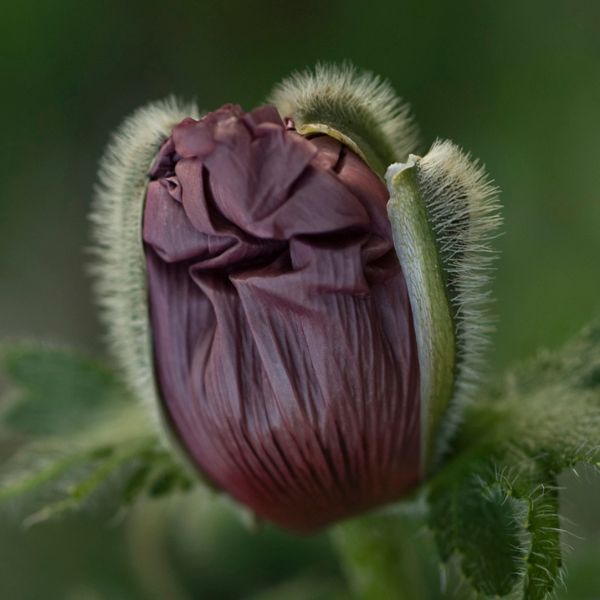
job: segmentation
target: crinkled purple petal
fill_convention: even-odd
[[[260,516],[292,530],[310,531],[402,496],[419,481],[421,453],[418,361],[414,329],[405,281],[395,253],[386,208],[388,196],[385,186],[357,155],[330,137],[303,138],[269,106],[244,114],[238,106],[228,105],[198,121],[187,119],[176,127],[154,163],[148,189],[143,223],[156,374],[164,408],[178,439],[198,468],[210,480]]]

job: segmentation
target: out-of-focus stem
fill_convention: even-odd
[[[358,599],[363,600],[428,600],[430,596],[417,554],[414,550],[414,527],[409,527],[404,517],[396,515],[390,516],[377,516],[365,517],[344,523],[334,528],[332,536],[350,584]]]

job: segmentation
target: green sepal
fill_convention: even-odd
[[[417,342],[420,373],[421,409],[421,437],[423,444],[423,469],[428,469],[435,454],[436,435],[452,395],[456,360],[456,342],[450,304],[447,296],[442,267],[424,202],[417,183],[415,162],[412,155],[408,163],[389,168],[387,177],[390,194],[388,213],[392,228],[394,243],[407,285],[411,306]]]
[[[269,102],[275,105],[282,117],[292,119],[296,128],[302,135],[309,136],[324,134],[339,140],[355,152],[383,179],[387,166],[393,162],[405,160],[410,152],[416,150],[418,133],[407,107],[395,93],[388,82],[367,71],[360,71],[351,65],[328,65],[318,64],[314,69],[294,74],[280,83],[269,96]]]

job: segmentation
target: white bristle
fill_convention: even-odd
[[[91,217],[95,246],[91,249],[96,260],[90,269],[94,277],[96,297],[101,309],[101,316],[106,328],[109,346],[133,392],[143,401],[158,420],[160,416],[154,383],[144,257],[142,242],[142,216],[150,167],[163,142],[171,133],[171,128],[186,117],[198,117],[196,106],[181,103],[172,97],[162,101],[151,103],[139,109],[126,119],[113,135],[100,164],[99,175]]]
[[[409,107],[396,94],[389,82],[368,71],[361,71],[349,64],[339,65],[319,64],[313,69],[295,73],[280,83],[275,89],[269,99],[278,109],[281,115],[303,119],[307,115],[318,109],[323,115],[332,115],[334,121],[346,121],[349,115],[372,135],[381,138],[379,147],[388,146],[391,156],[387,157],[388,163],[405,160],[409,153],[416,150],[418,143],[418,130],[410,114]]]
[[[450,141],[436,141],[428,153],[417,162],[417,179],[435,237],[441,261],[450,284],[449,300],[454,311],[457,345],[457,368],[453,396],[443,421],[437,444],[437,460],[441,458],[460,420],[465,404],[471,399],[479,384],[490,334],[493,329],[489,313],[491,272],[496,255],[491,246],[491,240],[496,237],[502,221],[497,188],[493,186],[483,167]]]

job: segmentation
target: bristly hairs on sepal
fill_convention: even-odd
[[[372,169],[383,177],[389,163],[405,160],[410,152],[415,152],[418,145],[418,128],[410,115],[409,108],[395,93],[389,82],[368,71],[361,71],[349,63],[338,65],[320,63],[314,68],[292,74],[275,87],[268,100],[276,106],[282,117],[291,117],[299,132],[308,135],[321,132],[338,138],[362,156]],[[336,132],[342,133],[342,137],[337,136]]]
[[[461,418],[465,405],[472,399],[480,380],[493,327],[488,308],[491,301],[491,285],[493,264],[497,256],[490,242],[498,235],[502,220],[500,212],[499,191],[492,183],[483,166],[452,142],[437,140],[424,157],[417,160],[417,181],[428,213],[446,280],[446,287],[453,314],[456,339],[456,374],[453,394],[437,436],[434,464],[441,459]]]
[[[94,291],[101,310],[101,318],[106,328],[109,347],[123,372],[125,380],[134,393],[146,406],[158,425],[163,421],[154,381],[144,258],[142,240],[142,217],[150,167],[162,144],[176,124],[187,117],[198,118],[198,110],[195,105],[181,102],[172,96],[164,100],[150,103],[138,109],[122,123],[112,136],[100,163],[94,202],[90,218],[92,222],[94,245],[91,249],[94,259],[90,269],[94,279]]]

